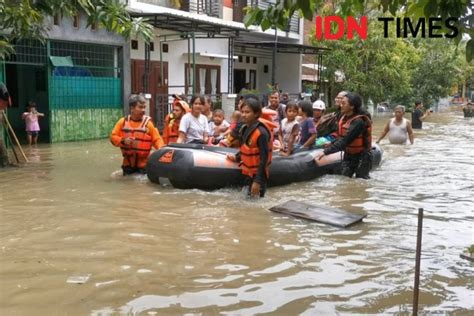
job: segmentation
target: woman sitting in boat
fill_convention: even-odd
[[[242,119],[245,124],[241,131],[241,143],[240,150],[236,155],[228,154],[227,158],[232,161],[236,161],[240,162],[242,169],[242,173],[248,177],[247,181],[249,185],[248,195],[252,197],[260,196],[264,197],[266,189],[266,185],[269,175],[269,168],[272,158],[273,136],[273,131],[276,125],[271,122],[261,118],[262,110],[258,100],[254,98],[246,98],[241,108],[242,115]]]
[[[191,102],[192,108],[190,113],[187,113],[182,117],[179,128],[179,136],[177,142],[180,143],[207,144],[208,142],[209,128],[208,121],[205,115],[202,114],[202,107],[205,101],[203,96],[196,95],[192,97]]]
[[[175,99],[173,103],[173,112],[167,115],[165,119],[165,124],[163,131],[163,140],[166,145],[176,142],[179,136],[179,130],[180,122],[183,116],[190,111],[189,105],[183,100],[179,96],[175,96]]]
[[[366,115],[362,108],[362,101],[359,95],[352,93],[348,93],[342,98],[341,105],[341,113],[343,114],[338,123],[338,134],[339,138],[316,157],[317,162],[325,156],[340,151],[344,151],[344,158],[342,162],[342,174],[351,178],[355,174],[357,178],[361,178],[368,179],[371,166],[371,146],[372,136],[371,134],[372,126],[370,118]]]

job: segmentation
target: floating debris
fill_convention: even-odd
[[[91,275],[92,274],[89,274],[85,275],[71,276],[67,279],[67,283],[76,284],[82,284],[86,283],[89,279]]]

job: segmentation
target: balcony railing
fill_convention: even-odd
[[[234,0],[234,5],[233,10],[234,12],[233,16],[233,20],[237,22],[243,22],[243,18],[245,14],[243,10],[246,6],[257,7],[262,9],[266,9],[275,3],[275,1],[269,0]],[[297,13],[295,13],[290,20],[286,31],[295,33],[299,33],[299,18]]]
[[[221,6],[220,1],[214,0],[181,0],[181,10],[186,11],[192,13],[204,14],[213,17],[220,18]]]

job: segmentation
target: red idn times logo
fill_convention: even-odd
[[[316,39],[321,40],[323,39],[328,40],[337,40],[343,38],[347,29],[347,39],[352,39],[354,36],[354,31],[363,40],[367,39],[368,29],[368,20],[366,16],[362,16],[359,24],[353,16],[347,16],[346,22],[342,17],[338,16],[328,16],[324,17],[318,16],[316,18],[316,31],[315,35]],[[336,26],[335,33],[332,32],[331,29],[334,24]]]

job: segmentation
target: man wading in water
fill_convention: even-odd
[[[415,104],[415,109],[412,114],[412,128],[415,129],[422,129],[422,123],[426,117],[427,117],[431,114],[432,110],[428,110],[423,113],[423,103],[420,101],[416,101]]]
[[[399,105],[395,107],[395,117],[389,120],[386,124],[382,133],[376,143],[378,143],[389,133],[389,142],[392,144],[406,144],[409,138],[411,144],[415,143],[414,142],[414,134],[411,126],[411,122],[404,118],[405,110],[404,106]]]
[[[114,146],[120,147],[123,157],[122,167],[123,175],[127,175],[135,173],[146,174],[146,165],[152,146],[156,149],[164,146],[162,139],[158,131],[153,124],[150,117],[145,115],[146,105],[146,101],[144,97],[139,95],[132,95],[129,99],[130,115],[120,119],[116,124],[111,134],[110,139]]]

